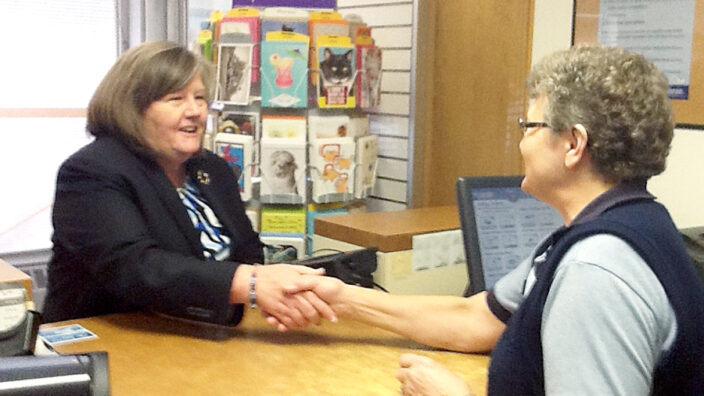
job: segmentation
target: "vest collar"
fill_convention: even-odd
[[[609,209],[627,202],[638,200],[653,200],[656,198],[646,190],[647,180],[642,179],[621,182],[597,197],[584,207],[574,219],[570,225],[580,224],[594,219]]]

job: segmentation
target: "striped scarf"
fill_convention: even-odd
[[[231,239],[225,233],[224,228],[191,179],[189,178],[186,182],[184,187],[176,189],[188,214],[194,226],[200,233],[200,239],[204,255],[209,260],[221,260],[225,259],[229,256]]]

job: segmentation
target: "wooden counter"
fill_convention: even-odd
[[[323,217],[315,219],[315,234],[332,239],[337,240],[364,247],[378,247],[381,252],[392,252],[412,249],[412,237],[415,235],[456,229],[460,227],[458,211],[456,205],[439,207],[413,209],[401,211],[365,213]]]
[[[25,288],[27,295],[28,300],[33,301],[33,293],[32,278],[28,275],[22,271],[13,266],[1,259],[0,260],[0,283],[12,283],[17,282],[21,284]]]
[[[64,324],[78,323],[98,335],[98,339],[63,345],[56,348],[60,353],[79,353],[104,350],[108,352],[112,395],[390,395],[398,395],[399,383],[395,378],[399,355],[405,351],[431,356],[465,378],[477,394],[485,394],[488,360],[487,356],[433,350],[389,332],[350,321],[330,322],[301,331],[279,333],[268,327],[259,312],[250,311],[237,328],[212,327],[143,313],[111,315],[45,325],[41,328],[49,328]]]

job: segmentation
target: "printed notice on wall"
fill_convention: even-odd
[[[664,72],[669,82],[669,98],[674,99],[689,99],[690,73],[695,0],[600,0],[598,42],[607,45],[618,46],[642,54]]]

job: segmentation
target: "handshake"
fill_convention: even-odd
[[[320,324],[322,318],[335,322],[344,309],[343,298],[346,283],[367,287],[373,287],[372,273],[376,268],[376,249],[372,248],[314,258],[300,262],[305,265],[278,264],[261,266],[242,265],[236,272],[234,285],[238,295],[238,302],[247,301],[253,306],[258,306],[270,325],[277,327],[280,332],[289,329],[301,329],[312,323]],[[246,291],[246,298],[243,298],[243,291]]]

